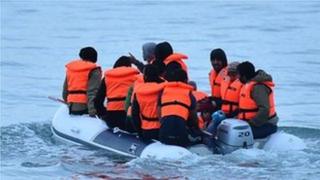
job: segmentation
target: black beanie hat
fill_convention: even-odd
[[[118,58],[118,60],[114,63],[113,68],[122,67],[131,67],[131,64],[130,57],[126,56],[122,56]]]
[[[156,61],[164,61],[167,57],[173,53],[173,50],[171,45],[167,42],[163,42],[158,44],[157,44],[155,48],[155,55]]]
[[[86,48],[82,48],[79,53],[79,55],[81,59],[86,61],[90,61],[94,63],[97,61],[97,51],[92,47],[84,47]]]
[[[227,66],[227,58],[225,52],[221,49],[220,48],[212,50],[210,56],[210,60],[213,61],[215,59],[220,60],[222,63],[224,68],[225,67]]]
[[[238,72],[240,76],[244,76],[247,77],[245,78],[249,80],[252,79],[255,75],[255,69],[254,65],[250,62],[249,61],[245,61],[245,62],[240,63],[237,68]]]

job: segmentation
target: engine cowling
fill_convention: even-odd
[[[218,153],[225,154],[230,153],[238,149],[243,148],[247,149],[252,148],[253,148],[254,141],[252,132],[251,128],[247,122],[241,120],[235,119],[226,119],[221,122],[217,129],[215,144],[216,146],[216,151],[218,151]]]

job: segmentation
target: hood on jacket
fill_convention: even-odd
[[[251,79],[254,81],[259,82],[272,81],[272,76],[268,74],[264,71],[263,70],[259,70],[255,73],[257,74]]]

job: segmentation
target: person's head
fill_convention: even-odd
[[[238,78],[238,75],[237,68],[240,63],[238,61],[234,61],[234,62],[229,63],[227,67],[227,71],[229,78],[230,76],[230,81],[232,82]]]
[[[173,71],[177,69],[182,69],[181,65],[177,62],[175,61],[169,63],[165,66],[165,70],[164,74],[165,80],[167,75],[166,74],[171,71]]]
[[[210,59],[212,66],[216,72],[219,72],[222,68],[226,67],[228,63],[227,62],[227,58],[225,53],[222,49],[218,48],[219,49],[215,49],[211,51],[210,55]]]
[[[159,76],[163,76],[166,69],[166,64],[165,66],[164,62],[160,61],[153,61],[153,63],[152,63],[157,69],[159,73]]]
[[[202,117],[205,121],[211,121],[211,115],[213,112],[215,108],[215,107],[211,100],[209,99],[211,98],[206,98],[204,99],[203,99],[199,101],[198,101],[196,106],[197,112],[200,112]]]
[[[155,51],[156,43],[150,42],[143,44],[142,49],[144,62],[145,61],[149,62],[155,59],[155,54],[154,56]]]
[[[173,53],[173,50],[171,45],[167,42],[162,42],[158,44],[157,44],[155,48],[155,53],[154,51],[156,61],[164,61],[167,57]]]
[[[166,80],[170,82],[174,82],[174,81],[187,83],[188,81],[187,73],[182,69],[175,69],[175,70],[167,72],[166,77],[167,79]]]
[[[237,68],[238,74],[239,74],[239,78],[242,83],[245,83],[252,79],[255,75],[256,74],[254,65],[250,62],[249,61],[245,61],[245,62],[240,63]]]
[[[113,68],[122,67],[131,67],[131,64],[130,57],[126,56],[121,56],[114,64]]]
[[[83,60],[85,61],[89,61],[95,63],[97,60],[97,51],[92,47],[85,47],[81,49],[79,53],[79,57]]]
[[[143,75],[144,75],[143,77],[145,82],[162,82],[162,81],[159,76],[159,73],[155,65],[149,64],[148,64],[144,66]]]

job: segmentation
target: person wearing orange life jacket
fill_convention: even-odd
[[[224,51],[222,49],[218,48],[211,51],[210,58],[211,64],[213,68],[210,72],[209,75],[209,80],[211,88],[211,93],[212,99],[216,105],[216,109],[214,110],[218,110],[221,109],[222,102],[221,97],[221,82],[223,79],[227,74],[227,64],[228,64],[226,55]]]
[[[237,68],[238,72],[240,76],[240,81],[244,84],[240,92],[239,106],[239,110],[238,119],[244,120],[248,122],[252,129],[253,135],[255,139],[260,138],[264,138],[268,136],[277,131],[277,123],[279,119],[276,113],[275,107],[274,96],[274,84],[271,76],[262,70],[255,71],[254,65],[250,62],[247,61],[240,64]]]
[[[113,69],[105,71],[104,77],[101,84],[95,100],[95,105],[99,116],[106,121],[107,125],[111,128],[118,127],[124,130],[126,129],[126,124],[125,99],[129,88],[135,81],[139,75],[139,71],[131,66],[130,58],[126,56],[122,56],[114,63]],[[104,104],[105,98],[107,101],[104,108]]]
[[[138,133],[139,133],[140,137],[144,140],[158,139],[159,135],[160,123],[157,110],[157,103],[158,97],[163,88],[163,80],[159,76],[158,72],[155,66],[150,64],[145,66],[144,71],[144,83],[140,83],[134,86],[134,92],[132,106],[132,121],[133,125]]]
[[[238,78],[237,67],[240,63],[236,61],[229,64],[228,63],[227,70],[227,76],[222,80],[221,85],[221,94],[222,104],[221,109],[225,114],[226,118],[232,118],[237,116],[239,108],[238,107],[239,101],[240,91],[243,85]]]
[[[172,62],[176,62],[180,64],[181,68],[188,74],[188,70],[187,66],[184,61],[184,60],[188,59],[188,56],[180,53],[174,53],[170,55],[163,61],[165,65],[167,65]]]
[[[66,65],[66,76],[63,87],[63,92],[62,94],[64,101],[68,103],[69,107],[69,113],[76,115],[88,114],[91,116],[96,116],[97,112],[94,106],[94,99],[98,90],[101,80],[102,73],[100,66],[96,65],[97,58],[97,54],[96,50],[92,47],[85,47],[80,50],[79,55],[81,59],[77,60],[73,60]]]
[[[238,106],[239,102],[240,91],[243,85],[238,78],[237,67],[240,63],[238,62],[233,62],[227,65],[227,74],[223,79],[221,82],[221,95],[222,103],[221,110],[217,111],[212,114],[212,119],[211,123],[207,126],[207,131],[213,134],[215,134],[219,124],[225,119],[228,118],[233,118],[237,116],[239,111],[239,110]]]
[[[159,138],[160,142],[171,145],[176,145],[185,147],[193,143],[197,143],[202,141],[198,126],[196,110],[196,102],[195,98],[192,94],[193,87],[187,84],[187,75],[185,71],[181,69],[177,69],[172,71],[167,72],[167,78],[168,82],[166,82],[163,90],[159,96],[158,109],[161,124],[159,134]]]
[[[194,95],[194,96],[196,100],[196,110],[198,114],[198,127],[201,129],[206,129],[206,128],[211,121],[212,120],[211,115],[213,113],[214,107],[211,100],[210,99],[208,94],[202,91],[198,90],[197,89],[197,85],[194,81],[190,81],[188,82],[193,88],[192,94]]]
[[[138,75],[137,79],[133,84],[128,90],[128,92],[126,96],[125,102],[126,120],[126,130],[129,132],[134,133],[132,132],[137,132],[133,126],[132,123],[132,104],[134,92],[134,87],[139,84],[144,83],[143,75],[139,74],[141,75]]]

